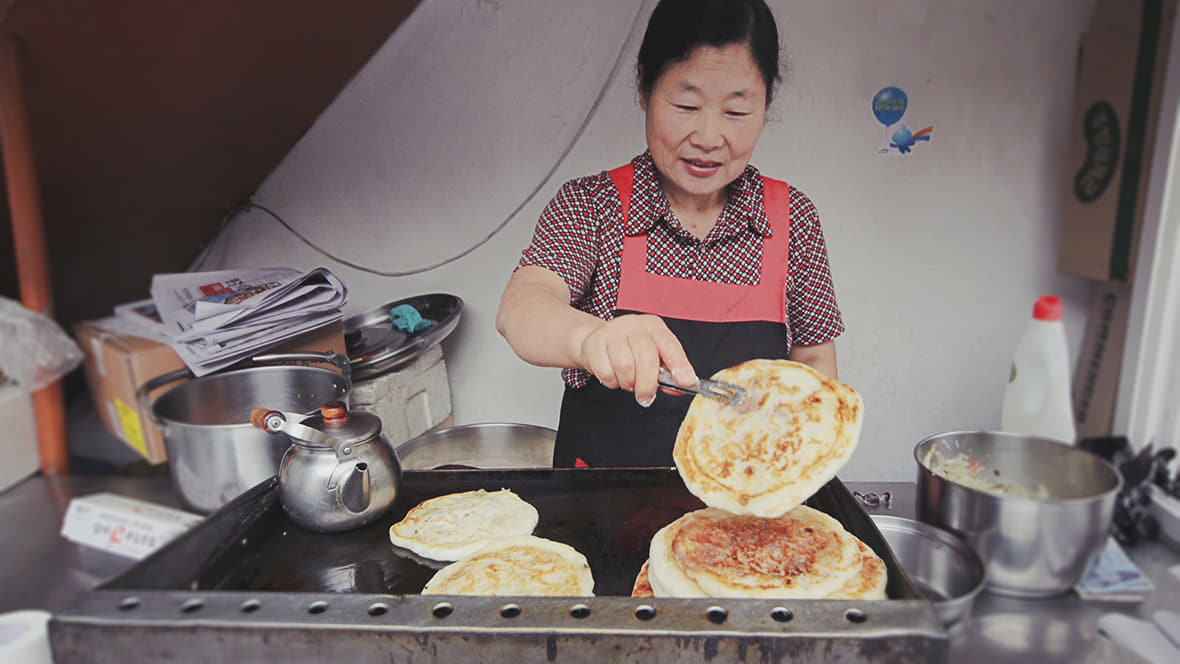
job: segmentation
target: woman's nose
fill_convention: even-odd
[[[721,146],[724,141],[721,119],[710,113],[700,113],[698,117],[689,140],[697,147],[703,149],[715,149]]]

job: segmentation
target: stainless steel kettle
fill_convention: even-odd
[[[401,477],[401,468],[395,451],[381,433],[381,421],[376,415],[359,411],[349,413],[344,402],[334,401],[321,406],[320,413],[299,423],[291,421],[283,412],[258,408],[251,415],[251,424],[272,434],[282,432],[290,437],[292,444],[283,457],[279,470],[280,498],[283,509],[291,520],[303,527],[320,532],[337,532],[361,527],[382,516],[394,503]]]

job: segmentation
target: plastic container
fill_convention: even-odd
[[[1048,295],[1039,298],[1034,305],[1032,317],[1015,350],[1008,383],[1004,393],[1001,416],[1001,430],[1008,432],[1046,437],[1072,444],[1076,443],[1076,428],[1072,405],[1068,349],[1062,319],[1063,306],[1059,297]]]

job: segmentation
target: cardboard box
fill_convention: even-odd
[[[1132,280],[1151,169],[1176,0],[1098,0],[1082,42],[1076,92],[1068,189],[1064,205],[1057,264],[1060,273],[1128,284]]]
[[[105,428],[130,446],[151,463],[160,463],[167,460],[162,434],[137,401],[137,392],[142,385],[157,377],[186,367],[179,355],[164,343],[135,336],[113,333],[101,327],[94,320],[75,325],[75,337],[85,353],[84,372],[94,406]],[[334,352],[347,355],[342,323],[338,321],[280,344],[267,352],[301,351]],[[149,402],[176,385],[172,382],[147,394]]]
[[[1073,404],[1078,439],[1111,435],[1117,401],[1119,383],[1127,334],[1132,286],[1115,282],[1096,282],[1093,287],[1086,329],[1072,385]]]

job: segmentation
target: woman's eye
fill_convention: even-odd
[[[687,111],[694,111],[698,110],[698,107],[691,105],[678,104],[674,104],[674,107],[680,110]]]
[[[749,116],[753,113],[742,111],[727,111],[727,115],[730,117],[740,118]]]

